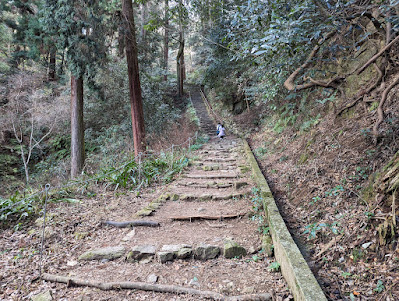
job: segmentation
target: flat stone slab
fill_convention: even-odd
[[[184,259],[190,257],[192,253],[192,247],[189,245],[183,244],[180,244],[176,245],[166,245],[162,246],[161,250],[157,253],[158,258],[161,263],[165,263],[165,262],[174,260],[176,258],[180,259]]]
[[[227,178],[225,179],[237,178],[238,176],[237,174],[229,173],[225,173],[223,174],[202,174],[204,175],[198,174],[189,174],[185,175],[185,178],[196,179],[222,179]]]
[[[225,158],[227,159],[221,158],[204,158],[203,161],[206,162],[232,162],[236,161],[236,158]]]
[[[207,194],[197,195],[196,194],[184,195],[181,196],[181,201],[208,201],[213,200],[215,201],[220,200],[239,199],[245,196],[246,194],[245,192],[241,193],[230,193],[226,192],[228,193],[211,194]]]
[[[178,251],[183,248],[193,248],[189,245],[183,244],[180,244],[176,245],[163,245],[160,251],[176,253],[176,255]]]
[[[127,260],[130,261],[149,262],[154,258],[156,250],[156,247],[152,245],[137,245],[139,246],[134,246],[127,256]]]
[[[178,259],[186,259],[191,257],[193,253],[193,252],[192,248],[188,248],[184,247],[186,248],[182,248],[177,252],[176,257]]]
[[[195,248],[194,251],[194,258],[197,259],[202,260],[206,260],[213,259],[219,256],[220,252],[220,248],[217,246],[210,245],[206,244],[202,244]]]
[[[52,291],[47,291],[42,293],[41,293],[31,297],[31,300],[34,301],[52,301],[53,299],[51,292]]]
[[[84,253],[80,256],[79,255],[79,260],[104,260],[102,259],[113,260],[119,258],[125,255],[126,251],[126,248],[122,246],[116,246],[114,247],[108,247],[91,250]]]
[[[161,251],[157,253],[158,258],[161,263],[164,263],[169,261],[173,261],[174,257],[174,253],[165,251]]]
[[[135,229],[132,230],[122,238],[123,243],[124,242],[128,242],[132,240],[135,235]]]

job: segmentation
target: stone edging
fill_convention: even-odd
[[[262,173],[252,152],[246,140],[243,138],[244,149],[251,167],[256,184],[260,188],[266,215],[273,241],[276,260],[280,263],[281,271],[293,294],[295,300],[305,301],[322,301],[327,300],[322,290],[291,236],[280,214],[268,184]]]

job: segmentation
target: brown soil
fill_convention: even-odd
[[[343,117],[336,118],[331,111],[318,124],[305,133],[293,127],[289,127],[279,135],[268,125],[251,135],[250,144],[272,189],[282,214],[293,236],[318,279],[329,300],[399,300],[399,251],[395,239],[385,246],[378,243],[378,235],[376,229],[390,214],[390,206],[367,194],[374,179],[368,176],[379,171],[391,158],[399,148],[397,140],[399,114],[397,108],[397,96],[392,96],[385,108],[386,118],[381,129],[381,139],[376,147],[369,131],[375,121],[375,114],[359,106]],[[314,105],[310,114],[314,116],[326,109],[320,105]],[[245,128],[249,119],[239,115],[236,119],[236,124],[241,124]],[[263,115],[274,114],[265,111]]]
[[[178,215],[220,215],[246,213],[251,214],[253,205],[249,195],[239,198],[203,201],[196,199],[189,201],[167,201],[152,216],[144,218],[160,222],[161,226],[157,228],[136,227],[134,237],[128,242],[121,242],[122,238],[132,229],[106,226],[100,222],[107,220],[124,221],[136,219],[136,213],[166,191],[164,187],[146,189],[138,196],[129,192],[120,193],[98,192],[96,197],[81,200],[79,204],[53,203],[48,208],[49,220],[47,224],[43,258],[43,272],[92,280],[107,281],[139,281],[146,282],[149,275],[154,274],[159,277],[158,283],[192,287],[198,289],[215,291],[228,295],[237,295],[253,293],[272,293],[276,300],[293,300],[281,274],[270,272],[268,267],[275,259],[266,257],[260,250],[260,235],[258,231],[259,224],[247,215],[241,218],[212,221],[200,220],[191,222],[172,221],[170,217]],[[113,291],[105,292],[94,288],[74,287],[37,280],[39,268],[40,226],[33,224],[21,231],[4,230],[0,235],[0,263],[1,267],[0,288],[0,300],[21,300],[46,290],[52,290],[54,300],[202,300],[198,297],[137,291]],[[107,246],[124,245],[129,248],[138,245],[153,244],[159,250],[162,245],[185,243],[195,247],[201,243],[206,243],[222,247],[225,238],[232,238],[247,249],[253,248],[256,252],[239,259],[226,259],[221,256],[215,259],[202,261],[192,259],[175,261],[162,264],[155,260],[147,264],[126,262],[124,258],[112,261],[78,261],[78,258],[84,251]],[[248,191],[253,185],[251,179],[245,174],[238,174],[235,179],[223,178],[223,171],[199,171],[196,164],[185,170],[184,175],[197,174],[219,174],[220,178],[215,182],[225,182],[244,181],[250,184],[238,191]],[[168,186],[169,193],[191,193],[195,195],[209,194],[206,188],[197,188],[198,184],[195,179],[190,179],[192,186],[184,186],[183,192],[174,188],[180,181],[187,184],[187,178],[182,177]],[[211,156],[218,159],[217,150],[237,148],[237,143],[232,137],[223,141],[211,140],[205,148],[216,149]],[[236,170],[243,158],[238,148],[234,152],[237,157],[235,162]],[[198,151],[192,154],[200,162],[209,155]],[[233,187],[220,189],[219,194],[232,194],[236,192]],[[222,158],[226,157],[226,153],[221,152]]]

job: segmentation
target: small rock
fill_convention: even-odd
[[[273,255],[273,251],[274,247],[273,248],[273,243],[272,239],[270,235],[264,235],[262,238],[262,248],[267,256],[270,257],[274,256]]]
[[[224,244],[223,256],[226,258],[230,259],[233,258],[240,258],[244,256],[246,256],[247,252],[246,249],[241,246],[236,242],[230,239],[227,239]]]
[[[340,257],[338,261],[340,262],[338,263],[341,263],[345,261],[345,258],[344,257]]]
[[[362,244],[362,248],[365,249],[366,249],[374,242],[369,242]]]
[[[131,240],[135,235],[135,229],[134,229],[130,231],[127,235],[122,238],[123,243],[124,242],[127,242]]]
[[[88,235],[89,237],[89,232],[75,232],[74,235],[75,239],[80,240],[85,239]]]
[[[154,201],[152,202],[146,207],[153,210],[157,210],[161,205],[162,204],[158,201]]]
[[[254,254],[260,251],[258,250],[261,250],[261,247],[257,246],[259,247],[256,247],[252,246],[248,248],[247,253],[250,254]]]
[[[200,285],[198,281],[197,277],[194,277],[194,278],[190,280],[189,284],[190,286],[194,286],[199,287]]]
[[[67,266],[75,266],[79,263],[76,261],[75,261],[71,260],[73,261],[68,261],[67,264]]]
[[[197,209],[199,211],[197,212],[202,212],[206,211],[206,209],[201,207]]]
[[[154,274],[150,274],[147,278],[147,282],[150,283],[156,283],[158,280],[158,276]]]
[[[126,251],[125,247],[121,246],[117,246],[115,247],[108,247],[97,249],[91,250],[86,252],[79,257],[79,260],[101,260],[105,259],[112,260],[122,257],[126,252]]]
[[[184,247],[186,248],[181,248],[177,253],[176,255],[177,259],[184,259],[188,258],[192,256],[192,247],[188,248]]]
[[[138,261],[142,263],[150,262],[154,257],[155,255],[156,247],[152,245],[139,245],[139,246],[132,247],[134,248],[128,253],[127,257],[127,261]]]
[[[200,244],[194,251],[194,257],[195,259],[204,260],[212,259],[216,258],[219,254],[220,253],[220,249],[219,247],[205,244]]]
[[[246,182],[235,182],[234,184],[234,188],[237,190],[249,184]]]
[[[242,291],[243,294],[253,294],[255,291],[255,287],[251,286],[252,287],[244,287]]]
[[[137,213],[138,216],[148,216],[152,215],[152,214],[154,210],[150,208],[145,208],[143,209],[138,212]]]
[[[158,258],[161,263],[164,263],[168,261],[172,261],[174,258],[174,253],[172,252],[165,251],[161,251],[157,253]]]
[[[51,301],[53,300],[52,296],[51,291],[47,291],[42,293],[31,297],[32,301]]]

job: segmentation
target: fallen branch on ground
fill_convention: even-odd
[[[83,286],[94,287],[105,291],[110,290],[131,289],[166,293],[194,295],[213,300],[238,301],[253,301],[272,300],[272,295],[267,293],[261,294],[255,294],[229,297],[212,291],[203,291],[195,289],[172,285],[152,284],[141,282],[108,282],[92,281],[75,278],[56,275],[44,273],[41,279],[52,282],[65,283],[68,287],[77,286]]]
[[[377,109],[377,114],[378,118],[376,122],[373,127],[373,134],[376,138],[378,135],[378,129],[380,125],[384,119],[384,115],[383,106],[387,98],[388,94],[393,87],[399,83],[399,76],[397,76],[395,80],[385,89],[382,95],[379,105]]]
[[[130,227],[140,226],[153,227],[159,227],[160,225],[158,222],[142,220],[135,220],[131,221],[120,222],[110,221],[105,221],[101,223],[105,225],[114,226],[119,228]]]
[[[239,213],[241,214],[225,215],[215,216],[203,215],[183,216],[178,216],[172,217],[170,218],[174,221],[190,221],[199,219],[210,220],[218,220],[229,219],[238,218],[246,215],[246,213]]]
[[[371,64],[378,58],[387,50],[395,43],[398,41],[399,41],[399,36],[396,37],[396,38],[389,43],[384,47],[375,55],[367,62],[357,71],[357,75],[359,75],[361,73]]]

